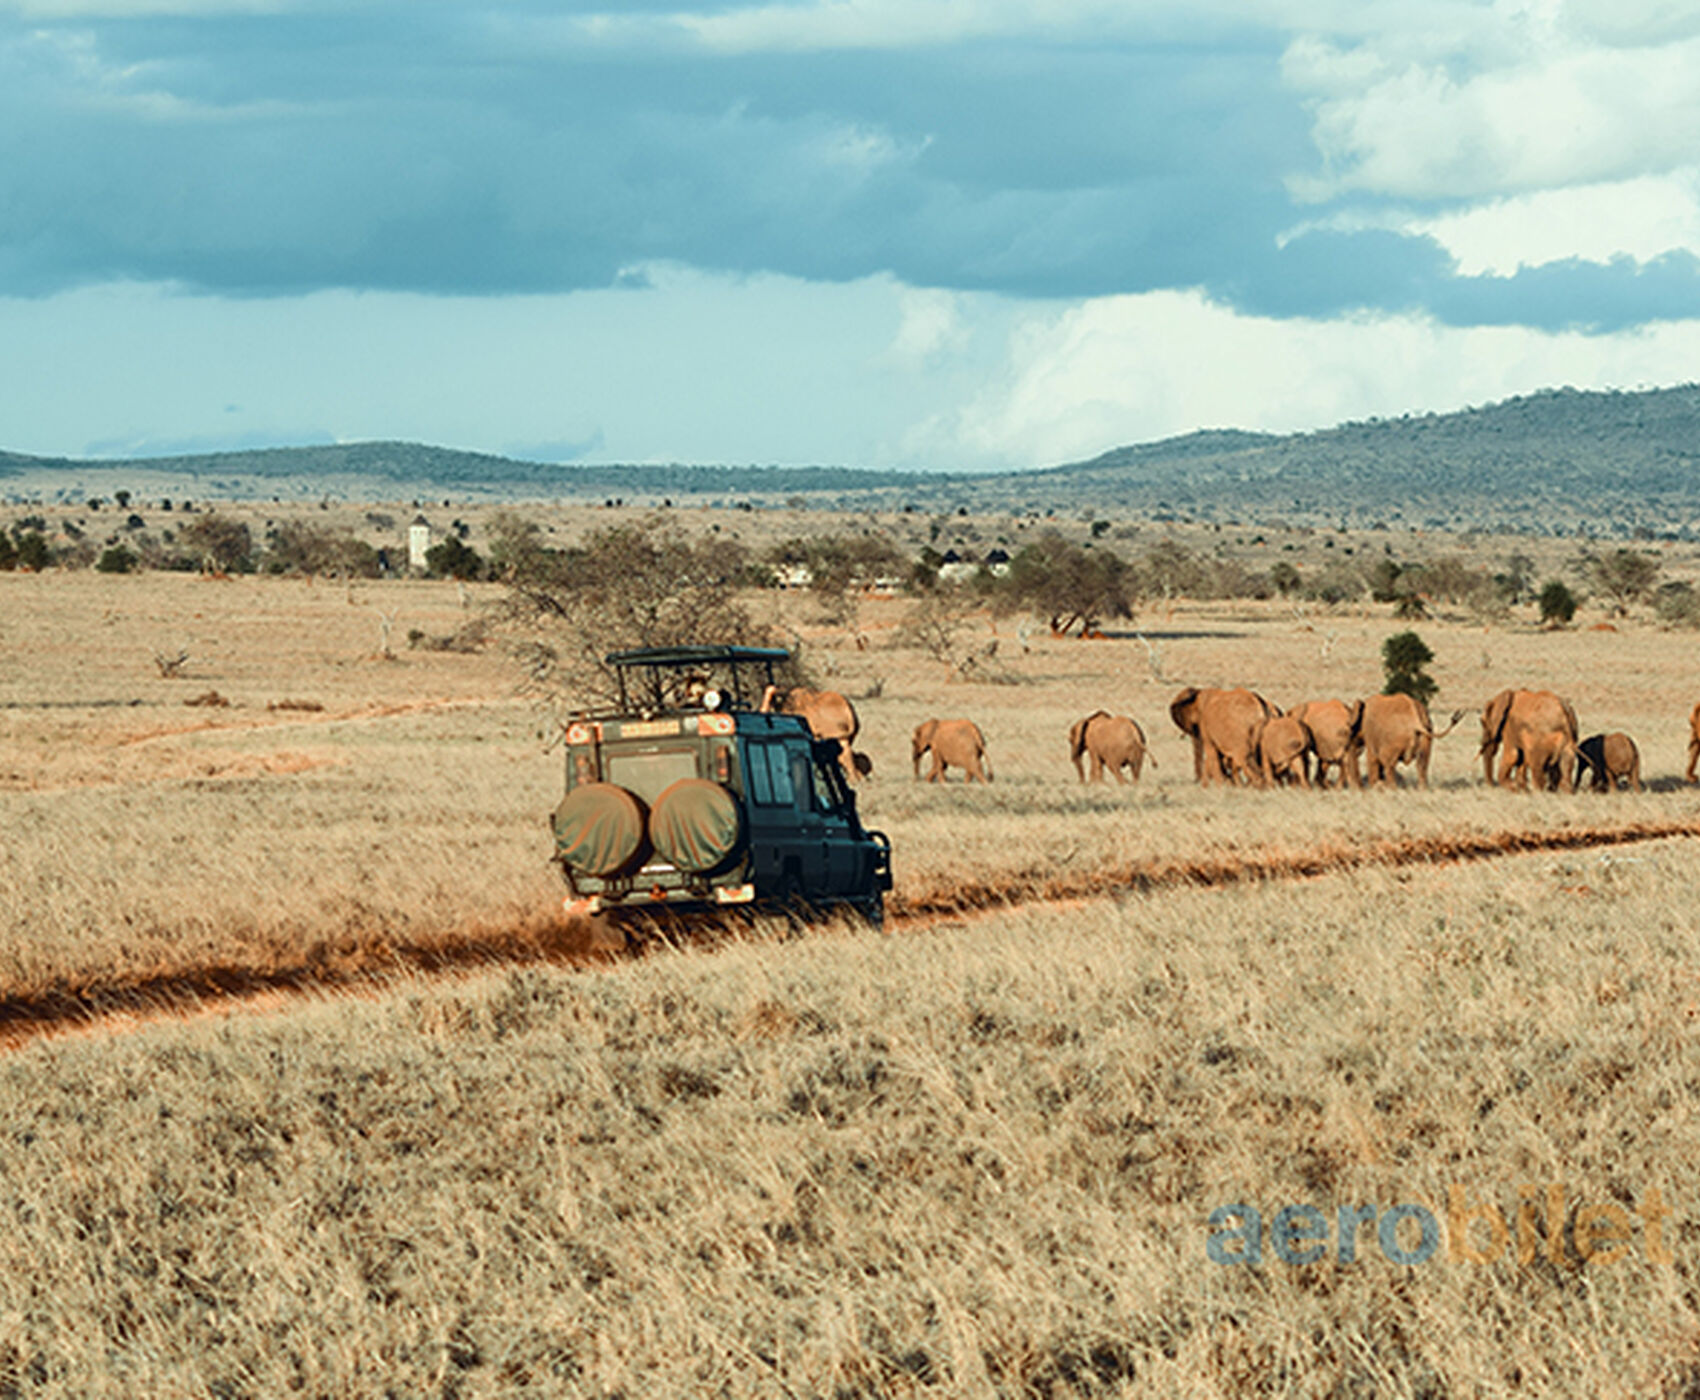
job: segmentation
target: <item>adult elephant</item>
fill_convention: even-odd
[[[1290,713],[1271,718],[1263,726],[1259,741],[1259,763],[1264,786],[1270,786],[1279,781],[1295,782],[1308,790],[1311,786],[1308,765],[1313,748],[1312,734],[1302,720]]]
[[[1361,699],[1349,705],[1338,699],[1304,702],[1292,708],[1288,713],[1300,720],[1311,734],[1318,786],[1326,787],[1329,767],[1338,768],[1340,786],[1363,787],[1359,766],[1360,743],[1359,735],[1364,703]]]
[[[1398,785],[1398,766],[1407,763],[1415,763],[1419,787],[1426,789],[1429,785],[1428,773],[1434,740],[1450,732],[1463,717],[1464,711],[1455,712],[1446,730],[1436,734],[1426,706],[1421,701],[1407,694],[1374,695],[1363,701],[1359,731],[1361,748],[1366,762],[1366,781],[1372,785]]]
[[[1124,768],[1130,770],[1135,782],[1139,779],[1147,750],[1146,738],[1140,726],[1131,717],[1111,715],[1101,709],[1072,725],[1069,737],[1071,757],[1082,782],[1088,781],[1083,759],[1090,756],[1093,781],[1103,781],[1106,768],[1113,772],[1119,783],[1125,783]]]
[[[966,781],[991,782],[992,774],[983,735],[976,724],[966,719],[934,720],[923,722],[913,731],[912,746],[915,777],[919,779],[921,758],[930,751],[932,760],[927,780],[932,783],[943,779],[948,767],[958,767],[964,772]]]
[[[848,782],[854,783],[858,777],[870,774],[873,766],[866,756],[853,751],[853,743],[859,732],[859,719],[851,702],[839,692],[795,686],[788,689],[769,686],[764,693],[760,707],[761,712],[777,712],[803,717],[815,738],[824,741],[838,741],[839,758]]]
[[[1688,748],[1688,760],[1685,778],[1692,783],[1698,781],[1696,776],[1697,764],[1700,764],[1700,703],[1697,703],[1690,715],[1690,726],[1691,736]]]
[[[1481,714],[1482,737],[1481,752],[1485,782],[1503,787],[1517,786],[1526,789],[1532,776],[1537,786],[1546,786],[1555,779],[1562,792],[1574,792],[1579,730],[1576,715],[1569,703],[1551,691],[1507,690],[1489,699]],[[1496,779],[1493,760],[1503,750]]]
[[[1189,687],[1175,696],[1169,710],[1174,724],[1192,739],[1196,780],[1206,787],[1221,776],[1231,782],[1247,780],[1260,786],[1265,785],[1258,759],[1258,744],[1264,724],[1281,713],[1280,709],[1248,689],[1240,688],[1230,690]]]

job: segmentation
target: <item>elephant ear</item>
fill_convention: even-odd
[[[1494,696],[1484,708],[1482,720],[1484,749],[1500,742],[1504,726],[1515,694],[1514,690],[1508,689]]]
[[[1197,723],[1193,715],[1199,693],[1198,687],[1188,687],[1179,693],[1171,702],[1170,711],[1172,720],[1179,729],[1190,735],[1196,731]]]
[[[1069,737],[1070,743],[1071,759],[1078,760],[1084,752],[1086,730],[1094,714],[1078,721],[1071,727]]]

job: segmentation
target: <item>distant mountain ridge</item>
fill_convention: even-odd
[[[155,495],[163,482],[199,496],[379,499],[448,495],[470,500],[619,497],[637,503],[673,498],[753,497],[768,503],[798,496],[841,507],[1140,513],[1206,521],[1410,526],[1700,538],[1700,384],[1631,392],[1551,389],[1453,413],[1377,418],[1285,436],[1220,428],[1114,449],[1082,462],[986,475],[870,470],[839,466],[555,465],[410,443],[380,442],[235,451],[117,461],[38,458],[0,451],[0,490],[17,498],[111,493],[120,486]]]

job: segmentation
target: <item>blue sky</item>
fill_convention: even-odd
[[[39,453],[108,455],[392,437],[562,461],[816,462],[951,469],[1042,465],[1206,426],[1295,430],[1362,416],[1459,407],[1551,385],[1630,388],[1700,380],[1700,13],[1686,0],[1023,0],[780,0],[776,3],[482,3],[436,0],[0,0],[0,447]]]

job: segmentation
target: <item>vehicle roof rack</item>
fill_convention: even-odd
[[[721,709],[753,709],[762,692],[752,687],[746,668],[756,667],[760,686],[773,686],[775,667],[791,660],[791,652],[782,648],[718,645],[714,646],[677,646],[627,650],[608,654],[604,661],[616,671],[622,710],[634,709],[632,690],[637,690],[636,707],[647,710],[662,711],[702,707],[693,698],[688,673],[718,679],[724,697]],[[702,694],[701,686],[694,688],[697,696]]]

